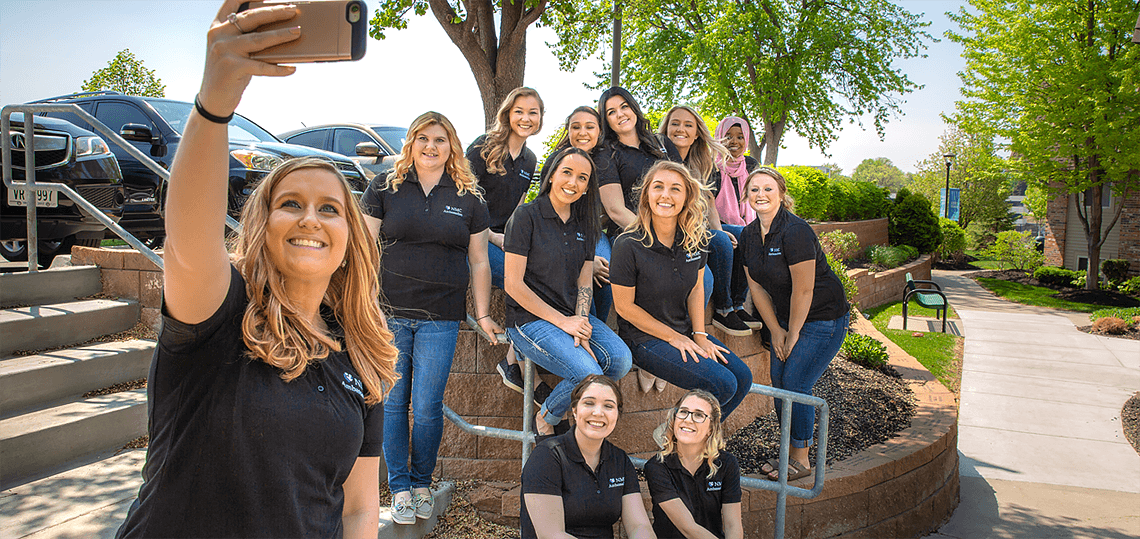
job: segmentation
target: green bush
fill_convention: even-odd
[[[1101,266],[1101,270],[1104,276],[1110,281],[1114,283],[1119,283],[1127,279],[1130,264],[1128,260],[1120,259],[1107,259],[1102,262]]]
[[[813,167],[799,166],[777,168],[786,180],[788,192],[795,201],[794,213],[805,219],[817,221],[850,221],[882,218],[887,217],[890,205],[889,191],[879,187],[870,182],[854,181],[847,178],[831,178]]]
[[[1089,315],[1090,321],[1094,322],[1098,319],[1111,317],[1123,320],[1131,327],[1135,326],[1136,322],[1134,318],[1140,316],[1140,307],[1133,307],[1131,308],[1111,308],[1096,310]]]
[[[846,298],[852,309],[857,307],[856,298],[858,294],[858,288],[854,280],[847,275],[848,269],[844,262],[830,253],[826,253],[826,259],[830,267],[840,280],[843,286]]]
[[[985,250],[985,254],[1000,262],[1003,268],[1007,266],[1012,269],[1033,272],[1044,263],[1043,255],[1036,251],[1035,240],[1030,232],[1003,231],[997,234],[997,238],[991,246]]]
[[[946,218],[940,218],[939,221],[942,234],[942,242],[938,249],[939,258],[943,260],[960,260],[964,255],[964,251],[966,247],[966,233],[957,222]]]
[[[867,248],[867,256],[871,263],[884,269],[888,269],[900,266],[908,259],[908,252],[900,246],[882,246],[876,245]]]
[[[1085,275],[1084,272],[1058,267],[1047,266],[1042,266],[1033,271],[1033,278],[1045,284],[1056,286],[1073,287],[1076,279]]]
[[[849,259],[857,254],[860,246],[857,235],[852,232],[845,232],[838,230],[834,230],[818,236],[821,244],[826,253],[834,255],[841,260],[845,260]]]
[[[1134,276],[1121,283],[1118,289],[1121,293],[1132,295],[1140,295],[1140,276]]]
[[[932,210],[930,202],[921,195],[911,193],[905,189],[900,189],[892,206],[888,225],[891,245],[911,245],[915,247],[922,253],[931,253],[939,246],[942,240],[942,236],[937,217]]]
[[[983,250],[990,246],[996,239],[999,232],[1012,230],[1012,221],[1006,217],[986,220],[976,220],[969,223],[966,228],[968,248],[975,250]]]
[[[917,248],[910,245],[900,245],[896,247],[905,253],[906,257],[904,263],[919,256],[919,252]]]
[[[827,220],[828,200],[831,194],[828,188],[828,177],[820,171],[812,167],[802,166],[793,166],[791,167],[779,167],[779,171],[785,178],[788,191],[795,203],[794,213],[805,219],[819,221]]]
[[[869,369],[876,369],[887,364],[889,357],[886,347],[883,343],[869,336],[852,333],[847,333],[841,347],[841,351],[847,360]]]

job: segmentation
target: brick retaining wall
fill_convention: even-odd
[[[872,308],[889,302],[902,300],[906,273],[910,272],[915,280],[931,280],[931,273],[932,259],[931,255],[922,255],[917,259],[899,267],[884,271],[871,272],[866,269],[854,269],[848,271],[848,276],[854,279],[859,289],[855,301],[862,309]]]
[[[162,271],[138,251],[127,249],[92,248],[78,246],[71,248],[72,265],[97,265],[100,269],[104,294],[122,298],[138,299],[141,308],[140,321],[156,329],[159,325],[163,282]]]
[[[858,238],[861,251],[872,245],[889,245],[888,224],[888,218],[877,219],[849,222],[827,222],[810,224],[817,236],[831,231],[838,230],[845,232],[854,232]]]

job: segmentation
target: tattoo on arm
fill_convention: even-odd
[[[587,286],[585,287],[578,287],[577,292],[577,298],[576,313],[581,316],[588,316],[589,314],[592,301],[592,286]]]

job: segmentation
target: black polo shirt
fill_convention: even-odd
[[[749,276],[762,286],[772,299],[778,321],[783,328],[788,329],[792,288],[790,265],[815,259],[815,279],[811,304],[806,322],[835,320],[849,311],[842,283],[827,263],[826,256],[814,231],[806,221],[781,207],[772,223],[766,239],[762,239],[760,218],[755,220],[744,228],[740,242]]]
[[[646,171],[661,159],[642,146],[632,147],[615,140],[607,143],[597,151],[594,158],[598,169],[597,173],[599,186],[617,184],[621,186],[627,209],[636,214],[639,200],[633,189],[641,180]],[[674,143],[666,137],[656,137],[657,141],[663,143],[659,149],[666,159],[677,162],[682,161]]]
[[[707,253],[703,250],[690,253],[681,248],[682,234],[678,229],[672,249],[665,247],[652,232],[653,244],[648,248],[631,232],[624,233],[614,242],[610,267],[611,285],[635,287],[635,304],[645,310],[649,315],[683,335],[690,335],[692,330],[687,304],[687,297],[697,282],[699,270],[707,263]],[[631,347],[654,338],[618,316],[619,334]]]
[[[718,196],[723,184],[722,175],[719,168],[714,166],[713,170],[708,180],[709,186],[713,193],[714,198]],[[744,156],[746,169],[750,172],[758,166],[758,162],[750,156]],[[735,178],[730,178],[730,183],[736,188],[737,200],[742,198],[740,187]]]
[[[680,462],[676,453],[671,454],[662,461],[656,456],[645,462],[644,473],[652,496],[653,528],[658,539],[686,539],[660,507],[660,503],[679,498],[690,512],[695,522],[719,538],[725,537],[721,505],[741,502],[740,471],[737,461],[732,454],[722,451],[716,459],[718,468],[712,479],[708,477],[709,468],[707,461],[702,463],[695,475],[689,473]]]
[[[527,509],[525,495],[529,493],[560,496],[563,501],[565,532],[579,539],[612,539],[614,525],[622,516],[622,496],[640,493],[636,469],[625,452],[607,441],[603,441],[597,471],[590,470],[581,453],[575,437],[575,429],[571,428],[568,432],[545,440],[537,445],[527,461],[522,473],[520,521],[522,539],[532,539],[537,537]]]
[[[453,180],[446,173],[426,197],[414,172],[410,171],[398,190],[384,189],[385,178],[378,176],[372,180],[361,199],[362,208],[366,214],[382,220],[380,233],[382,292],[395,317],[415,319],[446,320],[463,320],[466,315],[465,302],[469,279],[467,253],[471,235],[488,229],[488,214],[486,204],[470,191],[460,196]]]
[[[524,283],[545,303],[565,316],[573,316],[577,298],[577,281],[584,263],[592,260],[595,246],[587,241],[581,227],[572,214],[565,224],[554,210],[548,196],[544,195],[518,208],[507,224],[504,245],[505,252],[527,257]],[[509,294],[506,300],[507,309],[506,324],[514,326],[519,326],[541,318],[521,307]]]
[[[537,179],[534,174],[537,164],[537,156],[524,144],[517,158],[511,158],[509,152],[505,155],[501,165],[505,172],[497,174],[488,173],[486,162],[481,156],[486,135],[481,135],[467,149],[466,156],[470,163],[471,170],[478,179],[479,185],[483,190],[490,217],[490,229],[495,232],[502,233],[509,218],[533,180]]]

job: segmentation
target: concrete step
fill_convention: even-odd
[[[940,318],[913,316],[907,316],[907,331],[930,333],[937,333],[942,332],[942,319]],[[945,333],[961,337],[963,334],[960,327],[961,321],[957,319],[947,319]],[[893,315],[888,324],[888,329],[903,330],[903,319],[901,315]]]
[[[0,419],[48,407],[80,396],[86,392],[146,377],[156,342],[148,340],[128,340],[130,341],[98,343],[27,356],[10,357],[0,360]]]
[[[5,488],[67,468],[69,463],[98,454],[112,452],[134,439],[145,434],[147,425],[146,389],[128,391],[72,401],[61,405],[14,417],[0,420],[0,454],[4,460],[0,471],[0,488]]]
[[[420,539],[432,531],[438,522],[439,517],[445,513],[455,492],[455,486],[453,482],[443,481],[432,491],[434,499],[434,509],[432,518],[424,520],[417,519],[416,524],[396,524],[391,517],[391,507],[381,507],[377,539]]]
[[[33,305],[65,302],[99,293],[102,289],[100,269],[96,266],[54,267],[50,269],[31,273],[26,271],[0,274],[0,308],[15,305]]]
[[[84,342],[96,337],[129,329],[139,321],[140,309],[137,300],[118,300],[96,299],[12,308],[0,310],[0,358],[18,350],[40,350]]]

